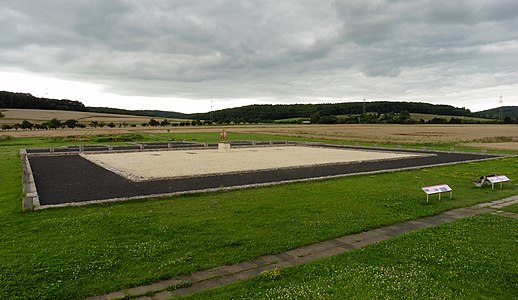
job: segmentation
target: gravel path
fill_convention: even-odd
[[[91,162],[78,155],[56,156],[30,156],[29,160],[32,168],[41,206],[90,201],[139,197],[153,195],[200,191],[211,189],[222,189],[261,184],[265,185],[289,181],[306,180],[317,178],[339,176],[368,172],[376,172],[428,166],[491,158],[495,156],[476,154],[447,153],[435,153],[436,155],[377,161],[344,163],[325,165],[307,166],[274,170],[253,171],[238,173],[171,179],[154,180],[138,182],[131,181]],[[418,153],[417,151],[401,151],[399,152]]]

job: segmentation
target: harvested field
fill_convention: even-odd
[[[165,128],[161,127],[152,128],[146,127],[106,128],[87,128],[63,129],[40,131],[12,130],[1,132],[2,135],[9,135],[15,137],[23,137],[46,136],[54,137],[59,136],[72,136],[118,134],[141,132],[158,133],[166,133],[169,128],[174,138],[174,133],[218,132],[225,128],[229,133],[232,140],[232,132],[266,134],[308,138],[385,143],[399,143],[403,144],[420,143],[454,142],[459,143],[499,142],[518,141],[518,126],[514,125],[492,124],[448,125],[427,125],[361,124],[319,125],[291,125],[269,124],[267,125],[234,125],[226,126],[174,127]]]
[[[75,119],[85,123],[94,121],[103,122],[112,122],[119,123],[123,122],[132,123],[140,123],[149,121],[151,117],[143,116],[124,115],[87,112],[64,111],[52,110],[22,109],[1,109],[2,113],[6,116],[0,119],[0,123],[11,124],[20,123],[24,120],[27,120],[33,123],[40,123],[48,121],[54,118],[61,120]],[[155,117],[156,120],[161,118]]]
[[[500,141],[502,138],[518,140],[518,127],[513,125],[480,124],[458,125],[423,125],[419,124],[411,125],[379,124],[351,124],[349,125],[296,125],[274,126],[252,129],[248,132],[256,132],[299,136],[307,138],[321,138],[343,140],[351,140],[379,142],[412,143],[441,142],[475,142],[482,141],[486,142],[495,141]]]
[[[500,143],[473,143],[463,144],[463,146],[475,148],[485,149],[489,149],[506,150],[518,151],[518,142],[504,142]]]

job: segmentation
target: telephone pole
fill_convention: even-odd
[[[502,95],[500,95],[499,100],[500,98],[499,103],[499,119],[500,123],[504,123],[503,122],[502,107],[503,103]]]

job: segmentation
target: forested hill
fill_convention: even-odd
[[[378,114],[404,113],[403,116],[408,117],[408,113],[416,113],[436,115],[461,116],[475,116],[470,110],[447,105],[439,105],[417,102],[396,102],[388,101],[366,102],[357,102],[326,104],[303,104],[281,105],[253,105],[220,110],[206,113],[190,114],[153,110],[131,110],[103,107],[87,107],[79,101],[39,98],[26,93],[16,93],[0,91],[0,108],[15,108],[61,110],[94,112],[168,118],[207,120],[219,123],[236,123],[247,122],[251,123],[270,122],[280,119],[322,117],[321,122],[329,122],[326,117],[348,116],[353,120],[358,119],[353,115],[359,115],[364,112]]]
[[[82,102],[70,100],[62,99],[61,100],[36,97],[28,93],[16,93],[4,91],[0,91],[0,108],[40,109],[51,110],[79,111],[105,113],[144,116],[170,118],[187,118],[187,115],[183,113],[154,110],[129,110],[104,107],[86,107]]]
[[[322,116],[328,116],[347,115],[362,114],[365,108],[365,112],[370,112],[382,114],[406,112],[411,113],[419,113],[439,115],[462,116],[473,116],[470,110],[463,108],[459,108],[448,105],[436,105],[427,103],[413,102],[399,102],[380,101],[376,102],[357,102],[326,104],[304,104],[282,105],[253,105],[227,109],[215,111],[211,113],[191,114],[190,117],[194,119],[200,119],[211,120],[218,122],[229,120],[238,120],[242,122],[269,122],[280,119],[299,118],[303,117],[308,118],[315,114]]]
[[[129,115],[144,116],[154,117],[167,118],[171,118],[186,119],[190,117],[186,114],[177,112],[173,112],[156,110],[129,110],[113,108],[105,107],[87,107],[90,112],[104,113],[117,114]]]
[[[88,108],[82,103],[78,101],[66,100],[51,99],[45,98],[39,98],[27,93],[16,93],[4,91],[0,91],[0,108],[11,108],[34,109],[60,110],[75,111],[88,111]]]
[[[500,112],[503,117],[518,117],[518,106],[502,106],[504,107],[495,108],[487,110],[481,111],[474,113],[482,117],[494,118],[498,118],[500,116]]]

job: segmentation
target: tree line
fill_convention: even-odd
[[[482,117],[489,118],[499,119],[502,118],[502,120],[506,117],[514,118],[518,118],[518,106],[503,106],[501,107],[495,108],[477,112],[476,114]]]
[[[16,93],[4,91],[0,91],[0,107],[5,108],[37,109],[59,110],[76,111],[88,111],[84,104],[78,101],[68,100],[64,99],[58,100],[59,99],[39,98],[34,96],[28,93]]]
[[[36,109],[53,110],[77,111],[116,114],[132,115],[167,118],[186,118],[186,114],[175,112],[152,110],[131,110],[103,107],[86,107],[82,102],[73,100],[63,99],[53,99],[36,97],[29,93],[17,93],[5,91],[0,91],[0,108]]]
[[[495,123],[498,121],[489,119],[485,121],[474,119],[458,117],[434,117],[426,120],[421,118],[420,120],[413,119],[408,111],[404,111],[400,113],[389,113],[385,114],[373,113],[368,113],[357,115],[333,116],[322,116],[318,113],[312,114],[310,118],[302,118],[289,121],[282,123],[290,123],[295,124],[300,123],[304,123],[304,121],[308,121],[313,124],[470,124]],[[501,123],[510,124],[518,123],[518,118],[505,117]]]
[[[436,105],[427,103],[413,102],[402,102],[379,101],[375,102],[357,102],[326,104],[303,104],[281,105],[252,105],[215,111],[207,113],[192,114],[188,117],[195,119],[204,119],[219,123],[233,122],[236,123],[248,123],[271,122],[281,119],[298,118],[309,118],[313,115],[317,114],[321,117],[326,117],[348,115],[360,115],[370,111],[379,114],[401,113],[405,111],[411,113],[418,113],[440,115],[473,116],[473,113],[469,109],[456,107],[448,105]]]
[[[16,93],[0,91],[0,108],[17,108],[50,109],[133,115],[166,118],[192,119],[196,121],[186,121],[172,124],[172,126],[197,126],[199,121],[202,125],[213,124],[235,124],[258,123],[269,123],[284,119],[298,118],[299,120],[285,122],[300,122],[300,118],[312,119],[312,123],[332,124],[337,123],[343,124],[352,123],[398,123],[402,124],[423,123],[473,123],[474,121],[457,117],[488,117],[496,120],[501,123],[517,123],[518,107],[505,107],[501,110],[495,109],[477,113],[472,113],[469,109],[456,107],[449,105],[440,105],[418,102],[394,102],[390,101],[358,102],[314,104],[268,105],[252,105],[204,113],[186,114],[154,110],[131,110],[103,107],[87,107],[79,101],[39,98],[26,93]],[[456,118],[439,117],[429,120],[422,120],[416,121],[407,117],[406,113],[416,113],[457,116]]]

